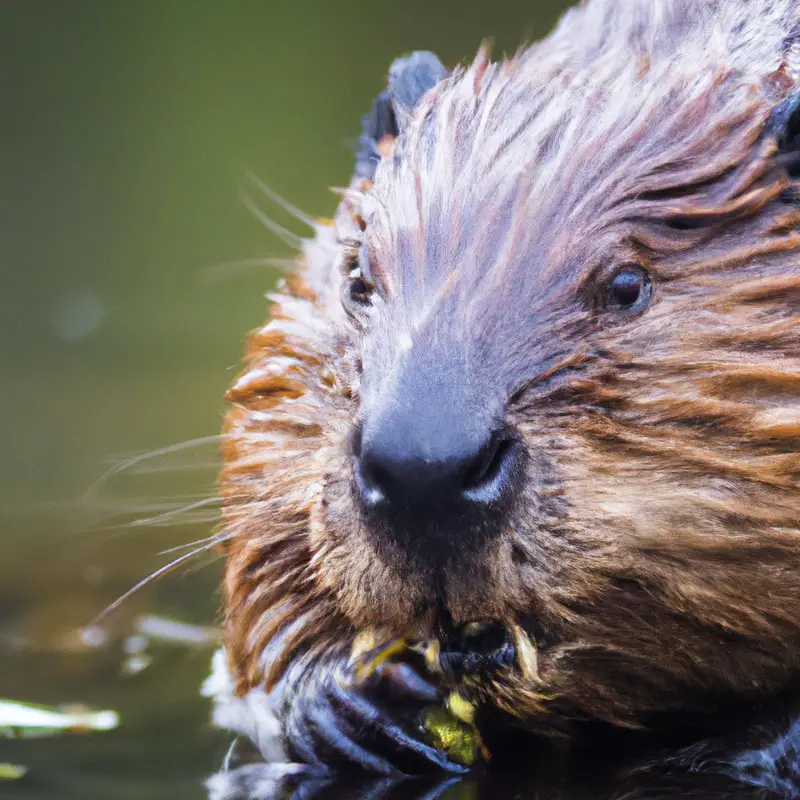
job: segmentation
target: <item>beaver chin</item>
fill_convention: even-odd
[[[360,603],[356,615],[349,615],[357,625],[366,624],[387,628],[398,634],[410,632],[419,639],[450,639],[468,626],[503,625],[512,624],[516,617],[515,611],[508,602],[510,594],[502,592],[501,587],[512,583],[514,576],[502,575],[502,559],[497,551],[503,549],[497,546],[475,547],[475,537],[467,535],[454,547],[421,547],[419,553],[410,553],[385,539],[386,531],[366,533],[372,540],[369,547],[378,566],[374,571],[382,576],[368,595],[353,583],[344,587],[344,595],[349,599],[358,593]],[[496,531],[497,540],[502,539],[502,531]]]

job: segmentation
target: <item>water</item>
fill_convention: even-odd
[[[285,247],[251,218],[236,197],[246,167],[311,214],[329,215],[336,203],[326,187],[346,183],[351,167],[350,145],[393,56],[414,48],[434,48],[447,64],[472,54],[486,35],[507,50],[548,30],[564,3],[466,0],[456,6],[449,0],[407,0],[400,4],[307,0],[301,3],[141,0],[137,3],[10,1],[0,2],[0,64],[3,123],[0,132],[2,280],[0,332],[0,697],[51,704],[76,703],[118,710],[122,725],[111,733],[9,742],[0,739],[0,759],[29,767],[25,781],[0,786],[3,798],[202,798],[202,780],[222,763],[230,738],[209,728],[207,703],[198,694],[212,648],[149,644],[141,671],[125,652],[141,614],[153,613],[197,624],[213,624],[217,606],[218,563],[165,579],[126,602],[88,646],[80,632],[107,604],[167,559],[158,552],[207,535],[213,526],[213,505],[150,526],[126,524],[212,495],[216,455],[214,442],[134,464],[87,492],[116,459],[217,433],[223,409],[222,392],[234,375],[244,333],[263,319],[274,269],[229,263],[288,254]]]

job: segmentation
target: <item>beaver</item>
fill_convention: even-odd
[[[781,796],[800,796],[800,728],[791,698],[800,673],[800,4],[794,0],[588,0],[566,14],[548,38],[496,62],[484,46],[470,64],[448,72],[433,54],[418,52],[397,60],[365,123],[353,175],[333,220],[316,222],[295,269],[273,295],[269,321],[249,337],[245,369],[230,389],[223,449],[224,648],[213,681],[219,723],[251,735],[268,761],[289,760],[320,772],[358,770],[382,776],[464,772],[542,753],[604,752],[603,764],[636,752],[690,774],[708,769]],[[437,706],[446,717],[439,727],[423,714]]]

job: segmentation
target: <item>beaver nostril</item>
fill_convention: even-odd
[[[396,513],[435,513],[437,509],[465,510],[472,506],[487,506],[507,496],[511,489],[513,473],[520,458],[520,443],[504,429],[494,432],[479,447],[466,441],[453,441],[449,449],[440,448],[432,458],[424,445],[417,445],[407,436],[395,436],[391,425],[380,434],[363,441],[360,432],[354,437],[353,460],[353,475],[355,486],[365,508],[374,510],[384,506]]]
[[[365,507],[376,508],[387,500],[386,490],[391,482],[391,477],[386,471],[377,465],[366,463],[364,459],[356,458],[353,467],[353,474],[357,490]]]
[[[370,463],[370,459],[363,458],[363,429],[359,424],[352,433],[351,445],[352,473],[356,488],[365,507],[370,508],[378,506],[387,499],[381,487],[389,481],[389,477],[379,464]]]
[[[462,493],[465,498],[474,502],[490,503],[501,497],[511,478],[511,474],[518,459],[518,441],[508,436],[494,436],[483,450],[479,457],[465,473],[462,484]]]

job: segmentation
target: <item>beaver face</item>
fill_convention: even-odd
[[[548,702],[578,714],[631,723],[650,711],[683,704],[694,692],[757,692],[776,688],[797,671],[800,636],[800,234],[793,173],[785,151],[795,122],[783,102],[794,84],[784,68],[733,69],[713,47],[702,63],[653,38],[631,50],[596,38],[583,10],[569,18],[552,38],[509,62],[490,64],[485,56],[439,83],[406,118],[371,182],[357,181],[339,213],[336,233],[321,232],[310,263],[278,302],[274,322],[253,338],[250,370],[234,390],[224,489],[232,540],[228,580],[230,640],[262,643],[291,622],[297,644],[371,626],[398,633],[442,624],[494,619],[524,630],[538,657],[523,679],[511,674],[491,690],[519,715]]]

